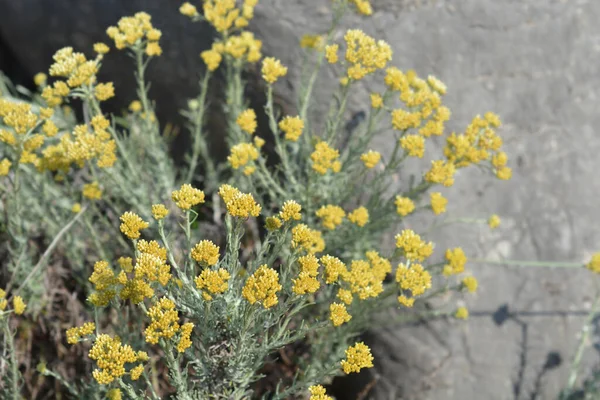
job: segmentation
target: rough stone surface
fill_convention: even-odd
[[[600,114],[596,112],[600,85],[597,70],[600,60],[600,3],[596,0],[372,0],[375,12],[371,19],[351,18],[348,26],[360,26],[367,32],[392,44],[396,66],[415,69],[420,75],[434,74],[446,82],[450,91],[445,100],[454,113],[450,127],[461,131],[475,114],[491,110],[501,115],[505,124],[502,131],[515,175],[510,182],[493,181],[476,170],[461,172],[453,189],[443,192],[450,200],[450,212],[459,217],[487,218],[491,213],[499,213],[504,223],[496,232],[472,225],[438,231],[433,238],[439,249],[461,245],[474,258],[585,262],[600,246],[597,199],[600,195],[600,181],[598,177],[600,139],[594,129],[600,125]],[[371,341],[376,356],[377,384],[371,393],[375,399],[554,399],[565,383],[570,360],[577,344],[577,337],[596,287],[593,276],[582,270],[555,270],[471,264],[470,268],[480,281],[480,293],[465,299],[473,316],[465,323],[443,320],[409,326],[391,327],[374,333]],[[209,32],[186,23],[175,13],[179,3],[151,1],[116,1],[58,2],[0,0],[1,33],[5,43],[31,74],[46,68],[55,49],[70,44],[90,49],[93,42],[104,39],[103,29],[124,14],[143,9],[150,12],[165,35],[167,55],[153,67],[154,93],[164,114],[173,116],[181,105],[172,99],[195,95],[199,60],[197,54],[208,44]],[[290,83],[279,88],[285,98],[294,99],[301,54],[296,45],[303,34],[321,31],[329,19],[329,0],[261,0],[252,28],[265,40],[265,53],[279,56],[290,68]],[[352,112],[366,109],[366,94],[381,87],[369,80],[349,103]],[[327,98],[337,73],[331,68],[323,73],[315,94],[318,99]],[[558,353],[564,362],[545,373],[543,368],[551,352]],[[385,152],[390,147],[391,135],[383,133],[372,146]],[[104,72],[112,77],[122,74],[123,58]],[[598,355],[590,349],[583,359],[588,366],[598,362]],[[131,75],[125,75],[117,84],[125,93]],[[441,149],[442,143],[429,148],[431,156]],[[421,230],[423,221],[414,221],[414,229]],[[456,300],[443,299],[453,306]],[[397,180],[402,185],[405,175]]]

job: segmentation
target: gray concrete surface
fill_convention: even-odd
[[[502,0],[419,1],[373,0],[374,14],[371,18],[354,18],[346,25],[362,27],[366,32],[391,43],[396,66],[415,69],[420,75],[435,74],[449,86],[446,101],[453,113],[450,129],[463,130],[474,114],[494,110],[504,119],[502,131],[514,176],[510,182],[495,181],[477,171],[461,171],[453,188],[442,192],[450,198],[449,209],[455,216],[484,218],[498,212],[504,223],[495,231],[471,225],[438,232],[434,237],[439,249],[460,245],[474,258],[585,262],[600,246],[598,199],[600,192],[600,158],[599,112],[600,1]],[[578,311],[588,310],[599,279],[584,270],[556,270],[472,264],[468,267],[480,281],[480,292],[466,300],[474,316],[465,323],[454,321],[437,321],[426,325],[392,328],[376,333],[373,343],[379,380],[374,393],[375,399],[554,399],[566,382],[570,362],[584,318]],[[297,62],[299,53],[287,51],[305,33],[318,32],[328,19],[328,1],[301,1],[273,0],[261,2],[254,28],[263,36],[266,51],[282,57],[291,68],[290,76],[298,76]],[[361,87],[362,95],[351,101],[352,112],[367,108],[366,92],[378,88],[370,83]],[[550,352],[558,352],[563,364],[539,376]],[[489,315],[505,304],[512,315],[500,326]],[[390,135],[377,136],[373,147],[389,150]],[[583,358],[588,366],[598,362],[598,353],[589,349]],[[332,69],[323,75],[323,82],[336,75]],[[331,87],[319,85],[321,99]]]

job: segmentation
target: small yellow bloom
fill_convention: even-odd
[[[138,100],[133,100],[129,105],[129,110],[135,113],[136,112],[140,112],[142,109],[142,103]]]
[[[148,42],[148,43],[145,50],[146,54],[151,57],[154,56],[160,56],[162,53],[162,49],[158,43],[159,42]]]
[[[258,159],[259,153],[252,143],[239,143],[230,148],[230,155],[228,156],[228,160],[231,166],[236,170]]]
[[[244,193],[241,192],[237,189],[229,185],[225,184],[219,188],[219,194],[225,203],[228,213],[234,217],[244,218],[248,218],[251,216],[256,217],[260,215],[262,208],[259,204],[257,204],[252,194]]]
[[[427,79],[427,82],[431,88],[432,89],[438,93],[442,95],[446,94],[447,88],[445,84],[434,76],[430,75],[429,75]]]
[[[216,270],[204,269],[199,276],[195,278],[195,282],[196,286],[199,290],[203,290],[203,296],[205,300],[209,301],[213,299],[212,295],[224,293],[228,288],[228,280],[230,279],[230,275],[228,271],[222,268]]]
[[[462,248],[458,247],[453,249],[446,249],[445,257],[448,263],[444,266],[443,270],[443,274],[446,276],[455,275],[464,272],[466,261],[467,263],[467,258]]]
[[[370,169],[376,166],[379,162],[381,158],[381,154],[376,151],[370,150],[366,153],[363,153],[360,158],[363,163],[364,163],[365,167]]]
[[[79,203],[74,203],[71,209],[72,212],[75,213],[79,213],[81,210],[81,204]]]
[[[236,122],[239,127],[244,131],[250,134],[252,134],[256,131],[257,127],[257,119],[255,111],[252,109],[246,109],[238,115]]]
[[[309,392],[311,395],[309,399],[310,400],[333,400],[331,396],[326,395],[326,391],[324,387],[320,385],[315,385],[317,386],[311,386],[308,388]]]
[[[339,326],[347,322],[349,322],[352,317],[347,311],[346,306],[340,303],[332,303],[330,306],[330,319],[335,327]]]
[[[97,200],[101,199],[102,193],[102,191],[98,183],[99,182],[92,182],[92,183],[84,185],[82,193],[85,198],[92,200]]]
[[[289,141],[296,142],[301,135],[304,128],[304,123],[302,119],[298,116],[293,117],[287,116],[279,122],[278,127],[283,131],[285,135],[285,139]]]
[[[376,109],[383,107],[383,99],[381,95],[377,93],[372,93],[370,96],[372,109],[373,108]]]
[[[425,149],[425,139],[421,135],[413,134],[403,136],[400,140],[400,144],[403,149],[407,152],[409,156],[421,158],[423,157]]]
[[[596,273],[600,273],[600,253],[595,253],[592,257],[590,261],[585,265],[586,268],[591,271]]]
[[[508,167],[501,167],[503,168],[499,168],[496,173],[497,178],[501,180],[510,180],[512,176],[512,169]]]
[[[402,249],[406,258],[410,260],[416,260],[421,262],[433,254],[433,245],[431,242],[427,243],[421,239],[421,237],[413,231],[409,229],[405,229],[395,237],[397,248]]]
[[[13,306],[15,314],[20,315],[22,315],[27,307],[21,296],[14,296],[13,299]]]
[[[177,346],[178,353],[183,353],[187,348],[191,347],[192,343],[191,339],[191,335],[194,325],[195,324],[187,322],[181,326],[181,334],[180,339]]]
[[[341,207],[333,205],[325,205],[315,212],[316,216],[320,218],[323,226],[328,229],[333,230],[342,223],[343,219],[346,215],[345,211]]]
[[[274,216],[271,216],[266,218],[265,225],[266,229],[270,231],[274,231],[278,229],[282,226],[282,222],[279,218]]]
[[[349,347],[346,351],[346,359],[341,362],[342,368],[346,374],[355,373],[359,372],[362,368],[369,368],[373,367],[373,357],[371,353],[370,348],[363,343],[359,342],[353,346]]]
[[[413,201],[409,198],[400,196],[399,195],[395,197],[395,202],[397,213],[403,217],[411,213],[415,210],[415,205]]]
[[[222,60],[222,56],[221,53],[213,49],[203,51],[200,55],[202,59],[206,65],[209,71],[215,71],[219,66]]]
[[[285,76],[287,73],[287,68],[282,65],[280,61],[272,57],[268,57],[263,60],[262,73],[263,79],[270,84],[274,83],[281,77]]]
[[[311,155],[311,159],[313,163],[312,168],[314,170],[321,175],[325,175],[328,170],[332,170],[335,174],[341,170],[341,164],[339,160],[339,151],[332,148],[325,141],[321,141],[315,145],[315,151]]]
[[[465,307],[459,307],[454,314],[455,318],[460,319],[466,320],[469,316],[469,313],[467,308]]]
[[[400,304],[405,306],[406,307],[410,308],[414,306],[415,298],[413,297],[408,297],[405,295],[399,295],[397,299],[399,303]]]
[[[45,73],[39,72],[41,73],[37,73],[34,77],[34,82],[36,86],[41,86],[45,84],[47,80],[47,76]]]
[[[325,248],[325,243],[322,237],[322,233],[319,231],[311,229],[305,224],[297,224],[292,230],[292,248],[299,248],[311,254],[322,252]]]
[[[496,228],[500,225],[501,221],[500,217],[498,215],[494,214],[490,216],[490,217],[488,220],[488,225],[491,229],[495,229]]]
[[[163,219],[167,216],[169,212],[167,208],[162,204],[153,204],[151,208],[152,214],[154,218],[154,219],[158,221]]]
[[[326,284],[331,284],[338,281],[339,277],[346,273],[347,273],[347,267],[339,258],[328,255],[324,255],[326,256],[321,257],[320,261],[324,267],[325,270]],[[349,303],[346,304],[351,304],[351,299]]]
[[[466,288],[468,292],[472,293],[476,292],[478,286],[478,282],[476,278],[472,276],[468,276],[470,277],[465,277],[462,281],[462,285]]]
[[[219,252],[220,248],[211,241],[209,240],[202,240],[194,246],[191,252],[191,257],[196,261],[201,264],[205,266],[212,266],[218,263],[219,257]]]
[[[11,165],[12,165],[11,161],[5,158],[1,161],[0,162],[0,176],[7,176],[10,170]]]
[[[448,200],[442,196],[442,194],[438,192],[432,192],[431,194],[430,192],[430,197],[431,207],[435,215],[438,215],[445,212],[446,211],[446,207]]]
[[[301,48],[317,49],[318,48],[322,46],[323,38],[321,35],[313,35],[305,34],[301,39],[300,44]]]
[[[182,14],[189,17],[193,17],[197,15],[198,15],[197,8],[188,2],[185,2],[180,6],[179,11]]]
[[[111,82],[107,82],[109,83],[101,83],[96,86],[95,91],[95,96],[99,101],[103,101],[107,100],[111,98],[115,95],[113,83]]]
[[[287,200],[283,205],[279,215],[284,221],[295,220],[301,220],[301,212],[302,208],[300,204],[293,200]]]
[[[179,208],[185,211],[189,210],[196,205],[201,204],[205,202],[205,196],[204,192],[198,189],[194,188],[189,184],[183,184],[180,189],[172,192],[172,199]]]
[[[149,223],[144,221],[143,219],[136,214],[131,212],[126,212],[120,217],[121,223],[120,228],[121,232],[131,239],[138,239],[140,236],[140,231],[147,228],[149,225]]]
[[[107,392],[107,399],[110,400],[122,400],[122,394],[120,389],[118,388],[113,388]]]
[[[349,214],[348,213],[348,217],[349,221],[360,227],[364,226],[368,223],[369,219],[369,213],[367,209],[367,208],[361,206],[357,208]]]
[[[95,52],[101,55],[108,53],[110,49],[109,48],[105,43],[100,42],[94,44],[93,48]]]
[[[363,15],[368,16],[372,15],[372,8],[370,3],[369,0],[351,0],[351,3],[355,3],[354,4],[358,12]]]
[[[270,308],[278,303],[277,292],[283,289],[279,282],[279,274],[274,269],[270,268],[266,265],[261,265],[248,279],[242,291],[243,297],[251,304],[259,303],[263,305],[264,308]]]
[[[396,282],[399,282],[400,289],[405,290],[410,290],[412,296],[415,297],[424,294],[427,289],[431,288],[431,274],[423,268],[421,264],[414,263],[409,266],[400,263],[396,272]]]
[[[450,162],[445,162],[442,160],[436,160],[432,162],[431,168],[425,175],[425,181],[432,183],[439,183],[447,187],[452,186],[454,182],[454,174],[456,170],[454,164]]]
[[[338,56],[339,45],[338,44],[335,44],[331,45],[327,45],[325,48],[325,54],[326,58],[329,63],[333,64],[337,63],[339,59]]]

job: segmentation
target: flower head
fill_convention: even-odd
[[[373,357],[371,353],[370,348],[363,343],[359,342],[353,346],[349,347],[346,351],[346,359],[341,362],[342,368],[346,374],[357,372],[364,368],[369,368],[373,367]]]
[[[281,210],[279,214],[280,218],[285,221],[294,220],[301,220],[301,212],[302,208],[300,204],[293,200],[287,200],[283,205]]]
[[[357,208],[350,213],[348,215],[348,220],[354,224],[360,227],[364,226],[368,223],[369,219],[369,213],[367,208],[362,206]]]
[[[589,262],[585,265],[586,268],[591,271],[596,273],[600,273],[600,253],[595,253],[591,258]]]
[[[325,175],[329,169],[335,173],[339,172],[341,168],[341,164],[339,160],[339,151],[332,148],[325,141],[321,141],[315,145],[315,151],[311,155],[311,159],[313,163],[312,168],[314,170],[321,175]]]
[[[352,317],[347,311],[346,306],[340,303],[332,303],[330,306],[330,319],[335,327],[339,326],[344,323],[349,322]]]
[[[256,217],[260,214],[262,207],[256,203],[252,194],[241,193],[238,189],[224,183],[219,189],[219,194],[225,203],[228,213],[234,217],[247,218],[251,216]]]
[[[297,224],[292,230],[292,248],[299,248],[311,254],[322,252],[325,248],[325,243],[322,237],[322,233],[319,231],[311,229],[307,225],[303,224]]]
[[[107,385],[126,374],[125,364],[139,361],[137,353],[128,345],[122,345],[119,337],[111,337],[105,334],[101,334],[96,339],[88,354],[89,358],[96,361],[98,368],[91,372],[94,378],[100,385]]]
[[[332,397],[326,395],[326,391],[324,387],[320,385],[315,385],[317,386],[311,386],[308,388],[309,392],[311,395],[309,399],[310,400],[333,400]]]
[[[395,200],[396,210],[398,214],[404,217],[405,216],[411,213],[415,210],[415,206],[413,201],[409,198],[400,196],[396,196]]]
[[[472,293],[476,292],[478,286],[478,282],[476,278],[472,276],[468,276],[463,279],[462,282],[463,287],[469,292]]]
[[[260,303],[265,308],[270,308],[278,303],[277,294],[282,288],[279,282],[279,274],[274,269],[270,268],[265,264],[260,266],[248,279],[242,291],[243,297],[251,304]]]
[[[203,240],[194,246],[191,252],[191,255],[194,260],[205,266],[212,266],[218,263],[219,257],[219,246],[216,246],[212,241],[208,240]]]
[[[212,295],[224,293],[228,287],[228,280],[230,279],[230,275],[228,271],[222,268],[216,270],[204,269],[199,276],[195,278],[196,287],[200,290],[203,290],[203,298],[208,301],[212,300]]]
[[[17,295],[13,297],[13,308],[16,315],[22,315],[24,312],[27,306],[25,302],[23,301],[22,297]]]
[[[381,154],[377,151],[369,150],[369,151],[361,155],[360,159],[364,164],[366,168],[370,169],[376,166],[379,162],[381,158]]]
[[[120,228],[121,232],[131,239],[138,239],[140,236],[140,231],[147,228],[149,225],[149,223],[144,221],[143,219],[136,214],[132,212],[126,212],[120,217],[121,223]]]
[[[491,229],[495,229],[496,228],[500,225],[501,221],[500,217],[498,215],[494,214],[490,216],[490,217],[488,220],[488,225]]]
[[[167,216],[169,212],[167,208],[162,204],[153,204],[151,208],[152,214],[155,220],[159,221],[163,219]]]
[[[257,119],[255,111],[252,109],[246,109],[238,115],[236,122],[239,127],[244,131],[250,134],[252,134],[256,131],[257,127]]]
[[[445,212],[446,211],[446,207],[448,200],[444,198],[442,194],[438,192],[432,192],[430,195],[431,207],[435,215],[438,215]]]
[[[205,195],[204,192],[198,189],[194,188],[189,184],[183,184],[180,189],[172,192],[172,199],[181,210],[187,211],[196,205],[204,203],[205,199]]]
[[[320,208],[315,212],[316,216],[320,218],[323,226],[328,229],[333,230],[342,223],[343,219],[346,215],[345,211],[341,207],[333,205],[325,205]]]
[[[284,132],[286,140],[296,142],[301,135],[304,128],[304,123],[302,119],[298,116],[293,117],[287,116],[281,120],[278,125],[280,129]]]
[[[447,249],[445,255],[447,262],[443,269],[443,274],[446,276],[459,274],[464,272],[465,265],[467,261],[467,257],[466,257],[462,248],[458,247],[453,249]]]
[[[431,242],[427,243],[422,240],[420,236],[410,229],[407,229],[395,236],[397,248],[402,249],[406,258],[410,260],[424,261],[427,258],[433,253],[433,245]]]
[[[459,307],[454,314],[455,318],[464,320],[468,319],[469,313],[467,308],[465,307]]]
[[[285,76],[287,73],[287,68],[282,65],[280,61],[272,57],[268,57],[263,60],[262,73],[263,79],[270,84],[274,83],[281,77]]]

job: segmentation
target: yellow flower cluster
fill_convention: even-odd
[[[396,280],[399,284],[401,291],[410,291],[410,297],[403,293],[402,295],[398,297],[398,301],[405,306],[410,307],[414,304],[414,298],[423,294],[427,289],[431,288],[431,276],[429,272],[425,270],[420,264],[415,264],[409,265],[403,264],[399,264],[396,273]]]
[[[369,151],[361,155],[360,159],[364,164],[366,168],[370,169],[376,166],[379,162],[381,158],[381,154],[377,151],[369,150]]]
[[[5,158],[1,161],[0,162],[0,176],[5,176],[9,174],[10,168],[12,164],[11,161]]]
[[[510,179],[511,175],[511,169],[506,166],[507,162],[507,158],[506,153],[500,150],[503,142],[501,138],[496,134],[495,129],[500,126],[500,121],[497,115],[490,112],[485,114],[483,118],[479,116],[475,117],[467,128],[464,133],[460,134],[453,133],[447,138],[444,153],[447,159],[455,164],[457,168],[465,167],[471,164],[477,164],[485,160],[490,160],[492,166],[495,170],[497,178],[505,180]]]
[[[392,58],[392,51],[389,45],[385,42],[381,40],[377,41],[360,30],[355,29],[347,31],[344,37],[347,47],[345,57],[346,61],[350,64],[347,71],[348,78],[355,80],[359,80],[379,69],[383,69]]]
[[[309,392],[311,395],[309,399],[310,400],[333,400],[333,398],[327,395],[326,396],[326,391],[324,387],[320,385],[314,385],[316,386],[311,386],[308,388]]]
[[[219,42],[214,43],[210,51],[215,53],[228,55],[237,60],[244,60],[250,63],[255,63],[259,61],[262,56],[261,50],[262,46],[262,42],[254,37],[252,32],[245,31],[237,35],[230,36],[225,43]]]
[[[335,174],[341,170],[341,162],[338,160],[339,156],[339,151],[332,148],[324,141],[318,142],[315,147],[315,151],[311,155],[312,165],[312,169],[321,175],[325,175],[330,168]]]
[[[268,57],[263,60],[262,69],[261,71],[263,79],[268,83],[271,84],[275,83],[279,78],[285,76],[287,73],[287,67],[283,66],[280,61],[272,57]]]
[[[169,212],[167,208],[162,204],[156,204],[152,205],[151,210],[153,216],[155,220],[159,221],[163,219],[167,216]]]
[[[460,307],[456,310],[455,314],[455,318],[464,320],[468,319],[469,313],[467,308],[465,307]]]
[[[92,304],[98,307],[105,307],[116,295],[116,291],[114,287],[117,284],[118,280],[113,271],[109,266],[108,262],[104,261],[99,261],[95,263],[93,272],[88,280],[94,285],[95,291],[88,299]]]
[[[325,243],[322,237],[322,233],[320,231],[314,230],[303,224],[297,224],[292,230],[292,248],[299,248],[310,254],[313,254],[321,252],[325,249]]]
[[[414,157],[422,158],[424,154],[425,148],[425,140],[422,136],[414,134],[404,135],[400,140],[400,145],[406,152],[409,156]]]
[[[318,49],[322,47],[323,41],[323,36],[321,35],[314,35],[307,34],[303,35],[300,41],[300,47],[303,48],[314,49]]]
[[[204,16],[209,23],[220,33],[224,33],[233,28],[239,28],[246,27],[251,19],[254,17],[254,9],[259,0],[244,0],[241,9],[236,7],[236,0],[205,0],[203,6]],[[188,3],[184,3],[180,8],[180,12],[185,15],[192,17],[197,16],[197,11],[195,7]]]
[[[202,240],[194,246],[191,252],[191,257],[200,264],[204,266],[212,266],[218,263],[219,257],[219,252],[220,248],[211,241],[209,240]]]
[[[340,276],[342,276],[347,273],[347,268],[345,264],[339,259],[330,255],[324,255],[320,260],[325,270],[325,278],[327,284],[331,284],[337,282]]]
[[[332,64],[333,64],[337,63],[339,59],[338,55],[339,45],[337,44],[333,44],[331,45],[327,45],[325,48],[325,56],[328,62]]]
[[[185,211],[189,210],[196,205],[201,204],[205,202],[205,195],[203,191],[192,187],[190,184],[183,184],[180,189],[172,192],[171,198],[179,208]]]
[[[337,303],[332,303],[330,306],[330,319],[335,327],[339,326],[347,322],[349,322],[352,317],[347,311],[345,304]]]
[[[195,6],[194,6],[188,2],[186,2],[181,5],[179,9],[180,13],[184,15],[189,17],[193,17],[198,16],[198,12]]]
[[[453,249],[447,249],[445,255],[447,262],[443,269],[443,274],[446,276],[455,275],[464,272],[466,261],[467,263],[467,258],[462,248],[458,247]]]
[[[98,60],[88,60],[83,53],[73,52],[73,47],[66,47],[57,51],[53,57],[54,62],[50,67],[49,72],[50,76],[67,78],[66,85],[61,80],[54,83],[53,87],[48,86],[43,90],[42,95],[52,107],[61,103],[57,98],[54,102],[52,97],[62,98],[68,95],[70,91],[69,87],[74,88],[95,83],[98,70]]]
[[[369,0],[350,0],[350,2],[354,4],[356,8],[359,13],[366,16],[370,16],[371,15],[373,11],[370,3]]]
[[[248,279],[242,290],[243,297],[251,304],[260,303],[263,307],[268,309],[278,303],[277,292],[283,289],[279,282],[279,274],[274,269],[270,268],[266,265],[261,265]]]
[[[162,50],[158,42],[162,35],[160,30],[153,28],[151,21],[151,16],[144,12],[139,12],[131,17],[124,17],[119,20],[116,26],[112,26],[107,29],[106,33],[115,43],[116,48],[120,50],[128,47],[141,46],[145,45],[145,53],[149,56],[158,56],[162,54]]]
[[[228,280],[230,279],[230,275],[228,271],[222,268],[215,271],[207,269],[203,270],[199,276],[195,278],[196,287],[200,290],[203,290],[202,294],[204,299],[208,301],[213,299],[212,294],[222,294],[228,289]]]
[[[228,161],[232,167],[237,170],[241,167],[246,166],[244,170],[244,175],[251,175],[255,171],[255,167],[248,164],[258,159],[259,155],[258,151],[254,145],[250,143],[240,143],[233,146],[230,151],[230,155],[228,157]]]
[[[469,292],[472,293],[476,292],[478,286],[478,282],[476,278],[472,276],[468,276],[463,279],[462,282],[463,287]]]
[[[13,309],[16,315],[22,315],[24,312],[27,306],[22,297],[17,295],[13,297]]]
[[[373,367],[373,357],[371,353],[370,348],[362,342],[358,342],[354,346],[350,346],[345,352],[346,354],[346,359],[341,361],[341,365],[344,372],[347,374],[354,373],[352,372],[358,373],[361,369],[365,368],[369,368]]]
[[[270,231],[274,231],[279,229],[282,225],[282,223],[281,219],[275,216],[271,216],[266,218],[265,225],[266,229]]]
[[[597,253],[593,254],[590,260],[585,266],[587,269],[595,273],[600,273],[600,253]]]
[[[368,223],[369,219],[369,213],[367,208],[362,206],[357,208],[350,213],[348,215],[348,220],[358,226],[361,227],[365,226]]]
[[[98,183],[99,182],[93,182],[89,184],[85,184],[83,187],[82,194],[85,198],[92,200],[97,200],[101,199],[102,193],[102,191]]]
[[[300,204],[293,200],[287,200],[283,205],[279,215],[284,221],[297,220],[301,220],[301,212],[302,208]]]
[[[415,205],[413,201],[409,198],[400,196],[398,195],[395,199],[396,210],[398,214],[404,217],[405,216],[411,213],[415,210]]]
[[[100,384],[107,385],[126,374],[125,364],[148,360],[148,355],[141,351],[136,353],[129,345],[122,345],[119,337],[113,338],[106,334],[103,334],[98,336],[88,354],[91,359],[96,361],[98,368],[92,372],[94,379]],[[132,370],[132,379],[135,377]]]
[[[150,325],[146,329],[144,333],[147,342],[153,344],[157,344],[160,338],[170,339],[180,330],[179,319],[179,315],[175,307],[175,303],[171,300],[165,297],[159,299],[155,305],[149,308],[146,314],[150,317],[151,321]]]
[[[113,388],[108,391],[106,396],[108,400],[122,400],[122,393],[120,389],[118,388]]]
[[[4,311],[6,308],[8,304],[8,302],[6,298],[6,291],[2,289],[0,289],[0,311]]]
[[[346,215],[345,211],[341,207],[333,205],[326,205],[319,208],[315,213],[317,217],[321,219],[321,222],[324,227],[330,230],[333,230],[343,222],[343,219]]]
[[[372,93],[370,96],[371,104],[372,108],[377,109],[379,109],[383,107],[384,103],[384,101],[381,95],[377,93]]]
[[[251,216],[256,217],[261,213],[261,206],[257,204],[252,195],[252,194],[243,193],[230,185],[224,184],[219,189],[219,193],[225,204],[228,212],[232,217],[247,218]]]
[[[72,344],[76,344],[82,336],[92,335],[95,331],[96,327],[94,322],[85,322],[82,326],[69,328],[66,332],[67,339],[67,343]]]
[[[432,183],[438,183],[444,186],[449,187],[454,184],[454,176],[456,169],[455,165],[451,162],[446,162],[442,160],[434,160],[430,169],[425,175],[425,181]]]
[[[252,134],[256,131],[257,127],[257,119],[255,111],[252,109],[246,109],[238,115],[236,122],[239,127],[244,131],[250,134]]]
[[[318,259],[312,254],[308,254],[299,258],[298,262],[300,266],[300,271],[297,279],[293,279],[293,292],[298,295],[302,295],[308,293],[314,293],[320,288],[320,284],[317,278],[319,265]]]
[[[444,213],[446,211],[446,207],[448,200],[444,198],[442,194],[438,192],[434,192],[430,193],[430,202],[432,210],[436,216],[437,215]]]
[[[294,142],[298,140],[301,135],[304,128],[304,123],[302,119],[298,116],[293,117],[287,116],[281,120],[278,125],[280,129],[284,132],[284,136],[286,140]]]
[[[368,261],[362,260],[352,260],[349,270],[341,272],[342,281],[348,285],[348,291],[337,295],[341,300],[347,304],[352,303],[352,294],[356,294],[361,301],[371,297],[378,297],[383,291],[383,282],[387,274],[391,272],[391,265],[388,260],[382,257],[376,251],[370,251],[366,253]]]
[[[405,257],[409,260],[417,260],[421,262],[430,257],[433,252],[433,245],[431,242],[427,243],[422,240],[420,236],[410,229],[406,229],[396,236],[396,247],[403,250]]]
[[[136,214],[132,212],[126,212],[120,217],[121,223],[120,228],[121,232],[131,239],[138,239],[140,236],[140,231],[144,229],[148,228],[149,224]]]
[[[501,221],[500,217],[498,215],[494,214],[490,216],[490,217],[488,220],[488,225],[491,229],[495,229],[496,228],[500,225]]]

